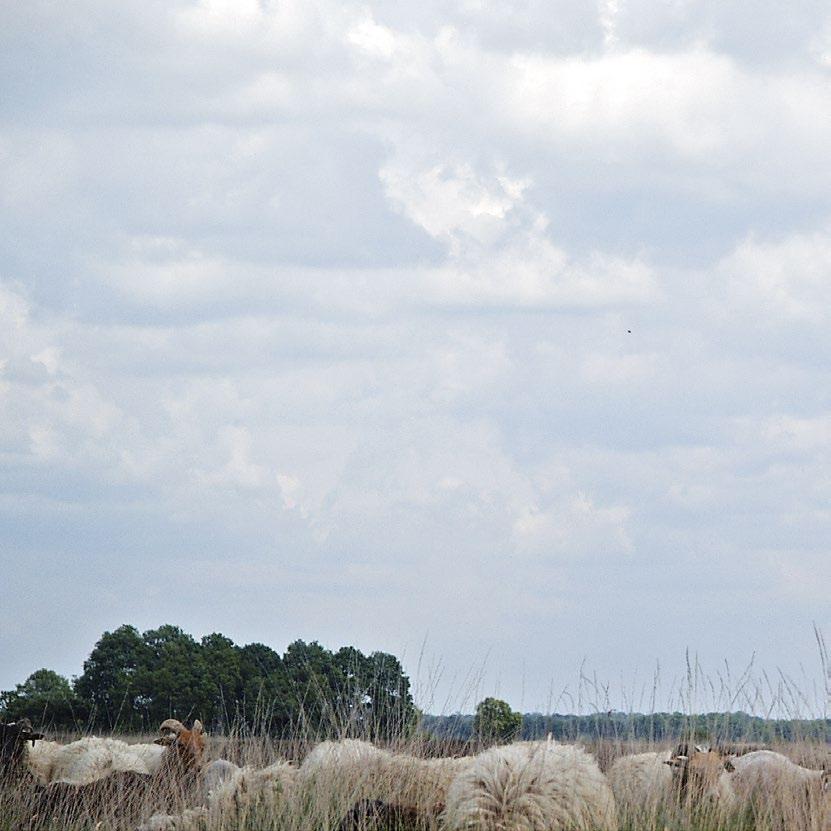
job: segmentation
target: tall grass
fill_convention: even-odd
[[[590,718],[575,721],[574,735],[560,738],[578,742],[595,755],[605,772],[619,756],[651,750],[668,750],[676,739],[711,743],[759,740],[757,735],[736,736],[733,728],[737,711],[790,725],[787,730],[771,731],[764,744],[804,766],[817,769],[831,766],[828,655],[822,635],[816,631],[822,679],[796,679],[755,669],[752,662],[736,673],[727,665],[709,674],[690,655],[669,698],[659,671],[644,690],[622,696],[623,708],[616,711],[609,685],[581,669],[573,689],[565,689],[553,703],[552,711],[568,709]],[[169,783],[149,782],[133,788],[133,782],[114,779],[98,787],[83,788],[59,803],[32,780],[6,778],[0,785],[0,831],[39,829],[67,831],[131,831],[157,813],[179,815],[202,804],[203,796],[197,780],[176,788]],[[807,796],[777,785],[727,810],[721,805],[669,798],[621,817],[621,831],[831,831],[831,794]],[[351,780],[328,777],[267,800],[237,801],[226,809],[180,827],[210,831],[323,831],[336,828],[344,808],[367,796],[385,798],[406,789],[407,783],[389,780],[393,773],[368,771],[358,786]],[[225,758],[239,765],[260,769],[282,759],[299,765],[322,736],[300,725],[290,736],[275,737],[269,733],[269,702],[259,702],[253,727],[238,722],[227,732],[209,737],[207,760]],[[423,759],[473,755],[483,748],[477,738],[440,737],[405,725],[384,744],[389,750]],[[654,703],[669,700],[683,716],[673,722],[675,736],[637,738],[630,728],[639,709],[654,713]],[[360,828],[442,829],[440,814],[373,816],[371,812],[354,818]],[[325,731],[331,739],[355,734],[355,725],[348,713],[335,713]],[[126,741],[151,741],[151,736],[121,736]],[[48,736],[67,742],[78,735]]]

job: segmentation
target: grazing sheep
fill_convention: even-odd
[[[615,831],[617,825],[614,798],[607,782],[594,759],[578,747],[542,741],[517,743],[487,750],[477,756],[455,779],[449,789],[444,817],[448,829],[452,831],[502,831],[507,828],[525,831],[581,831]]]
[[[399,827],[417,824],[434,824],[445,807],[447,793],[453,780],[471,761],[473,757],[423,759],[404,754],[392,754],[382,761],[378,775],[370,790],[376,795],[375,799],[364,798],[358,801],[342,819],[339,826],[340,830],[363,829],[368,823],[374,827]]]
[[[673,773],[666,763],[671,757],[671,751],[648,752],[624,756],[616,759],[608,770],[607,777],[613,792],[620,818],[629,817],[654,817],[662,805],[668,801],[672,793]]]
[[[297,769],[288,762],[280,761],[264,768],[243,767],[234,772],[231,777],[214,789],[208,797],[208,808],[210,813],[233,817],[235,821],[241,821],[245,815],[258,810],[263,810],[273,814],[283,808],[293,791],[296,779]]]
[[[59,745],[49,742],[36,749],[40,752],[30,754],[30,766],[45,783],[63,782],[70,784],[88,784],[116,772],[132,772],[146,776],[158,770],[165,749],[156,745],[133,745],[111,738],[86,737],[66,745]]]

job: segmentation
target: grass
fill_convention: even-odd
[[[128,780],[111,779],[108,783],[83,790],[83,798],[68,798],[58,805],[46,805],[42,788],[30,782],[0,781],[0,831],[133,831],[157,812],[180,815],[201,805],[201,789],[195,781],[182,788],[150,783],[137,788]],[[190,821],[167,825],[167,831],[337,831],[340,819],[361,797],[388,798],[409,783],[393,780],[368,766],[359,777],[323,777],[285,791],[250,780],[236,796],[206,818],[191,813]],[[714,806],[668,799],[648,809],[637,809],[620,819],[620,831],[831,831],[831,792],[813,797],[771,786],[728,812]],[[792,680],[780,677],[775,683],[765,673],[755,674],[749,669],[734,676],[728,669],[709,678],[694,661],[688,661],[684,688],[677,697],[685,713],[724,713],[741,709],[764,718],[828,719],[829,667],[824,643],[819,635],[822,680],[809,686],[812,695],[804,694]],[[278,741],[263,732],[242,729],[208,738],[207,761],[222,758],[260,770],[282,759],[299,765],[316,742],[304,734]],[[622,731],[597,730],[572,737],[594,755],[604,773],[619,756],[651,750],[668,750],[674,742],[638,740]],[[389,749],[424,759],[473,755],[482,748],[474,741],[445,740],[417,732],[389,743]],[[808,768],[831,767],[831,744],[821,734],[800,735],[797,729],[787,741],[775,739],[766,745]],[[370,806],[355,817],[358,828],[368,831],[443,831],[440,815],[380,814]],[[608,687],[581,673],[577,695],[583,712],[598,714],[597,725],[603,725],[603,715],[610,710]],[[721,726],[730,724],[730,717],[719,716],[712,721],[712,735],[680,737],[717,743]],[[152,736],[117,736],[131,742],[152,741]],[[48,738],[69,741],[78,736],[52,736]]]
[[[88,788],[84,799],[71,799],[46,811],[41,789],[28,784],[6,783],[0,788],[0,831],[21,831],[35,828],[51,831],[131,831],[158,812],[178,814],[200,803],[198,786],[177,790],[153,786],[130,790],[129,783],[119,782],[101,789]],[[622,819],[620,831],[827,831],[831,828],[830,795],[825,796],[825,806],[795,800],[792,795],[770,791],[728,815],[712,808],[667,803]],[[186,827],[203,831],[320,831],[335,828],[345,805],[353,804],[364,792],[353,781],[341,783],[328,780],[314,782],[314,787],[298,793],[292,800],[269,797],[264,803],[255,799],[246,804],[238,803],[204,821]],[[209,746],[209,758],[226,758],[238,764],[261,768],[283,758],[299,762],[310,748],[301,742],[276,742],[264,736],[213,736]],[[437,817],[373,816],[371,811],[358,822],[367,829],[392,828],[431,831],[442,827]],[[666,749],[646,742],[610,741],[603,739],[585,744],[606,770],[618,756],[651,749]],[[799,762],[818,765],[827,760],[829,746],[816,742],[797,741],[772,747]],[[466,749],[458,744],[446,748],[419,738],[408,745],[400,742],[396,749],[437,756]],[[375,783],[378,794],[385,794],[402,783]],[[144,736],[122,737],[131,741],[147,740]]]

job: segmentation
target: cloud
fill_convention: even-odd
[[[159,581],[186,578],[178,624],[276,645],[298,636],[417,654],[425,635],[458,678],[491,649],[488,683],[517,698],[523,658],[536,705],[587,655],[610,675],[679,659],[687,645],[720,659],[761,650],[775,667],[813,661],[810,624],[827,613],[818,586],[827,560],[828,353],[828,16],[805,3],[790,10],[737,4],[524,2],[384,4],[175,2],[110,5],[89,1],[67,11],[10,3],[0,11],[0,65],[8,92],[0,116],[0,518],[5,586],[0,648],[16,657],[3,667],[6,688],[43,662],[74,674],[94,636],[127,620],[154,626],[172,613]],[[666,630],[681,595],[689,606],[718,612]],[[37,629],[41,608],[55,609],[55,627]],[[760,615],[774,634],[759,644]]]

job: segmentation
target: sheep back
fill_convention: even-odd
[[[673,777],[671,768],[665,762],[670,759],[671,751],[662,751],[628,755],[616,759],[608,770],[607,777],[615,798],[619,817],[653,816],[661,804],[668,800],[671,794]]]
[[[484,751],[456,777],[449,789],[445,815],[446,826],[454,831],[500,831],[507,828],[523,831],[561,831],[570,830],[615,831],[617,827],[614,799],[611,790],[596,761],[579,747],[548,742],[517,743]]]

